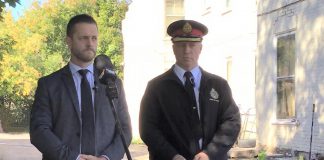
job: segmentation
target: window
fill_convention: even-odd
[[[184,4],[183,0],[166,0],[165,3],[165,31],[168,26],[168,25],[177,20],[184,19]]]
[[[203,3],[204,9],[210,9],[211,6],[213,1],[211,0],[203,0]]]
[[[284,36],[278,38],[277,43],[277,119],[288,119],[295,118],[295,34],[293,34]]]
[[[230,8],[231,6],[231,2],[232,4],[231,0],[225,0],[225,8]]]
[[[221,6],[223,6],[222,10],[221,15],[223,15],[223,16],[232,12],[232,0],[224,0],[222,1],[223,5]]]

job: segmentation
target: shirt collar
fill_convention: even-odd
[[[185,81],[184,74],[187,71],[185,70],[178,65],[176,63],[174,66],[173,72],[174,71],[178,78],[183,82]],[[195,67],[190,71],[192,74],[195,80],[195,81],[199,79],[199,74],[200,76],[201,71],[199,67],[200,66],[197,66]]]
[[[73,75],[81,69],[87,69],[92,75],[93,73],[93,69],[94,71],[93,66],[92,62],[89,66],[88,66],[85,68],[83,68],[75,64],[70,61],[69,64],[70,69],[72,73],[72,75]]]

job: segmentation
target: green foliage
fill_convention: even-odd
[[[16,43],[13,39],[13,38],[6,34],[2,34],[4,35],[0,35],[0,59],[2,59],[2,55],[6,53],[10,53],[12,50],[12,46]]]
[[[265,150],[261,150],[258,154],[258,160],[266,160],[266,151]]]
[[[97,54],[105,54],[109,56],[116,66],[117,73],[122,77],[123,65],[123,41],[121,31],[121,25],[128,7],[125,1],[115,0],[48,0],[41,5],[35,0],[34,1],[31,8],[27,10],[18,20],[14,20],[11,14],[5,11],[3,13],[3,19],[0,23],[0,108],[4,109],[11,112],[17,112],[24,109],[18,108],[26,108],[30,107],[36,87],[38,78],[49,74],[64,66],[69,60],[70,54],[65,41],[66,35],[66,27],[67,23],[72,16],[82,13],[86,13],[93,16],[97,20],[99,31],[99,42]],[[20,2],[17,0],[8,0],[4,2],[8,2],[11,6],[13,2]],[[19,114],[7,114],[14,116]],[[12,109],[13,106],[18,109]]]
[[[304,160],[304,156],[301,154],[299,155],[298,156],[298,160]]]
[[[29,111],[30,113],[30,107],[20,107],[22,106],[31,103],[31,99],[24,99],[26,100],[15,101],[15,104],[11,103],[12,104],[7,104],[10,106],[5,108],[4,107],[0,108],[0,117],[2,117],[1,124],[4,131],[5,132],[28,132],[29,128],[29,120],[30,116]]]
[[[16,4],[20,4],[20,0],[1,0],[0,3],[0,19],[1,21],[3,17],[2,16],[3,9],[5,8],[5,4],[7,3],[10,5],[8,6],[15,7],[16,7]]]
[[[122,78],[123,76],[122,74],[123,70],[123,41],[121,31],[122,30],[121,21],[125,18],[125,14],[128,9],[128,7],[125,1],[118,2],[118,0],[98,0],[97,2],[98,10],[97,15],[98,15],[97,19],[99,30],[99,42],[98,53],[108,55],[111,59],[115,66],[118,74]]]
[[[137,137],[139,138],[133,138],[131,142],[131,144],[144,144],[144,143],[141,138]]]

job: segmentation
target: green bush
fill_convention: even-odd
[[[258,160],[266,160],[266,151],[262,150],[258,153]]]

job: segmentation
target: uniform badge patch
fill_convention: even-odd
[[[217,91],[213,88],[212,88],[210,92],[210,99],[209,100],[215,101],[219,102],[219,95]]]

